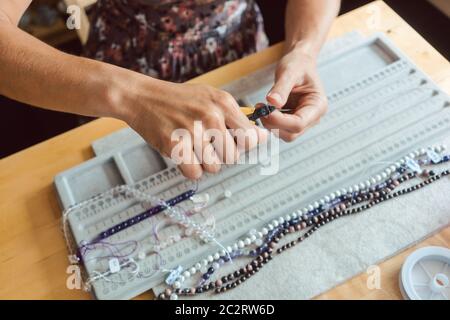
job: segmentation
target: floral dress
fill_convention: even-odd
[[[264,30],[262,16],[256,3],[252,0],[189,0],[185,1],[167,0],[99,0],[88,11],[91,27],[89,38],[85,48],[85,56],[110,63],[146,74],[153,77],[174,82],[182,82],[267,47],[268,43]]]

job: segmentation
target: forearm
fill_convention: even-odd
[[[297,48],[313,56],[317,56],[325,40],[332,23],[339,11],[340,5],[340,0],[289,0],[286,9],[285,32],[286,30],[285,48],[286,52],[290,51]]]
[[[131,117],[130,100],[134,88],[141,88],[143,81],[150,90],[152,83],[157,81],[134,72],[104,63],[63,53],[47,45],[22,31],[7,21],[0,19],[0,94],[4,95],[19,101],[43,108],[91,116],[102,116],[119,118],[125,120]]]

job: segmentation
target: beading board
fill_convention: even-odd
[[[324,49],[318,66],[329,98],[329,111],[319,124],[293,143],[279,142],[279,172],[275,175],[260,175],[265,163],[226,166],[218,175],[206,174],[199,183],[199,192],[207,192],[210,196],[208,207],[191,218],[200,223],[209,215],[215,218],[215,235],[218,241],[226,246],[245,234],[251,229],[258,228],[274,218],[297,210],[333,191],[353,184],[378,172],[381,163],[392,161],[415,149],[437,143],[450,133],[450,98],[444,93],[381,33],[365,39],[352,35],[334,43],[334,50]],[[192,187],[192,182],[187,181],[170,161],[161,157],[132,133],[121,133],[129,136],[129,143],[96,145],[97,157],[59,175],[54,180],[64,208],[74,204],[122,183],[133,185],[162,199],[171,198]],[[138,261],[141,270],[150,276],[136,279],[123,270],[93,283],[93,292],[98,299],[128,299],[161,284],[167,274],[158,270],[171,269],[179,265],[189,267],[199,259],[220,249],[216,244],[202,244],[197,238],[187,237],[155,254],[154,249],[156,243],[151,231],[154,226],[165,221],[165,217],[159,214],[112,236],[109,241],[119,243],[130,240],[139,241],[139,250],[147,254],[146,258]],[[97,201],[73,211],[68,220],[75,242],[90,241],[100,232],[145,210],[146,206],[118,195]],[[262,101],[272,83],[274,65],[268,67],[224,87],[239,99],[254,103]],[[108,261],[89,261],[85,263],[87,275],[108,270]],[[161,237],[184,233],[177,225],[167,225],[159,231]],[[223,197],[224,190],[231,190],[232,198]],[[352,41],[344,41],[353,37]]]

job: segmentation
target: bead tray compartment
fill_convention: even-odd
[[[216,221],[216,238],[226,246],[245,234],[251,229],[258,228],[275,217],[300,209],[330,192],[362,180],[381,170],[380,162],[393,161],[414,149],[439,142],[450,133],[449,97],[444,93],[381,33],[366,39],[352,33],[325,47],[319,60],[319,68],[329,99],[329,111],[319,124],[293,143],[280,143],[280,172],[273,176],[259,175],[261,165],[246,165],[228,166],[216,175],[206,175],[199,184],[199,192],[208,192],[210,201],[204,211],[192,217],[201,223],[206,215],[213,215]],[[59,175],[54,179],[63,209],[122,183],[138,186],[141,190],[164,199],[172,198],[192,187],[192,183],[183,178],[170,161],[159,156],[128,128],[93,144],[97,157]],[[137,240],[147,255],[144,260],[137,260],[141,269],[149,273],[158,268],[170,269],[180,265],[189,267],[199,259],[220,249],[216,244],[201,244],[197,238],[185,238],[155,254],[151,253],[155,244],[151,237],[152,227],[164,219],[163,215],[157,215],[113,236],[110,240],[114,242]],[[73,212],[68,219],[75,242],[88,241],[100,232],[145,210],[144,206],[131,199],[117,196],[94,202]],[[128,299],[161,284],[167,275],[157,272],[152,277],[139,279],[130,277],[124,270],[111,276],[114,282],[99,280],[93,284],[93,291],[97,299]],[[268,67],[224,87],[238,99],[251,103],[262,102],[272,83],[274,65]],[[87,275],[108,268],[107,261],[85,263]],[[178,226],[171,225],[161,230],[160,235],[165,236],[183,232]],[[230,200],[223,197],[224,190],[231,190],[233,195]]]

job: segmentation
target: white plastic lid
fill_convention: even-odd
[[[402,294],[405,299],[418,300],[450,300],[450,250],[442,247],[431,247],[422,248],[414,252],[407,258],[402,267],[399,281]]]

